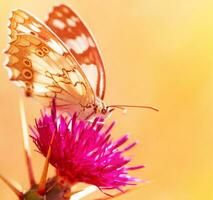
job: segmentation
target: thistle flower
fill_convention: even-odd
[[[139,180],[128,175],[128,171],[141,168],[144,166],[128,167],[125,165],[131,160],[124,157],[123,153],[133,147],[136,143],[131,144],[122,150],[118,148],[128,140],[127,134],[115,142],[112,142],[110,132],[114,124],[114,123],[106,129],[104,130],[103,124],[104,120],[97,117],[93,123],[91,123],[84,121],[78,121],[76,116],[70,117],[57,116],[56,109],[53,101],[52,111],[50,115],[46,112],[43,113],[41,118],[36,121],[36,126],[32,128],[33,134],[32,136],[41,153],[46,157],[41,177],[38,183],[35,180],[31,160],[31,156],[28,138],[28,133],[23,104],[20,104],[21,112],[21,117],[23,129],[23,141],[28,174],[30,183],[30,188],[27,190],[23,190],[21,186],[13,183],[0,174],[0,179],[8,185],[13,192],[17,195],[20,200],[79,200],[95,192],[99,189],[118,189],[120,191],[112,196],[108,194],[108,197],[96,200],[103,200],[112,199],[138,188],[135,187],[129,190],[122,191],[120,187],[128,185],[136,184]],[[81,190],[73,190],[72,185],[77,182],[85,182],[93,185]],[[49,161],[57,170],[58,174],[47,179]]]
[[[128,135],[125,135],[116,141],[112,141],[110,132],[114,125],[114,122],[106,129],[104,126],[104,120],[100,118],[96,118],[93,123],[86,121],[79,121],[75,115],[67,117],[57,113],[55,105],[53,103],[51,115],[45,111],[37,121],[35,127],[31,127],[32,133],[31,137],[42,155],[47,156],[48,150],[51,142],[51,153],[48,161],[56,168],[57,174],[67,180],[71,185],[79,182],[83,182],[94,185],[101,189],[115,189],[122,190],[121,187],[129,185],[135,185],[139,180],[129,175],[128,171],[142,168],[143,166],[128,167],[126,166],[132,159],[123,156],[124,153],[134,147],[137,143],[135,142],[122,149],[119,147],[128,141]]]

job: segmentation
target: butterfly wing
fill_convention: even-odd
[[[53,8],[53,11],[49,13],[49,17],[46,23],[60,38],[64,42],[76,59],[80,64],[82,69],[86,75],[92,87],[94,92],[96,92],[96,96],[102,99],[104,98],[105,90],[105,73],[103,64],[98,48],[94,39],[88,29],[83,22],[75,12],[68,7],[64,5],[60,5]]]
[[[11,31],[11,41],[7,52],[9,60],[6,66],[10,69],[11,75],[11,80],[16,82],[19,86],[24,88],[25,92],[28,96],[33,96],[39,99],[47,105],[51,103],[51,98],[56,98],[56,103],[59,108],[87,115],[89,113],[84,113],[83,111],[92,104],[94,104],[94,96],[93,91],[87,79],[76,60],[59,39],[44,25],[36,19],[27,13],[21,10],[18,10],[13,12],[12,18],[10,19],[11,23],[9,26]]]

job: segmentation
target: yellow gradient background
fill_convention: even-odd
[[[105,1],[95,0],[66,0],[62,1],[76,10],[91,29],[100,47],[106,70],[107,81],[106,102],[110,104],[120,103],[131,104],[153,105],[160,108],[159,114],[148,110],[140,110],[132,109],[124,116],[119,110],[113,114],[112,119],[117,121],[117,125],[113,132],[114,139],[127,132],[131,132],[131,141],[140,140],[139,145],[129,153],[133,159],[133,164],[145,164],[145,168],[132,174],[147,181],[143,187],[116,199],[153,200],[190,200],[213,199],[213,161],[212,157],[213,147],[213,11],[213,1],[209,0],[121,0],[109,0]],[[28,182],[21,138],[21,129],[19,109],[19,101],[22,96],[18,88],[8,81],[6,70],[1,67],[0,72],[0,173],[20,183],[24,188],[28,188]],[[8,38],[7,24],[10,11],[15,8],[22,8],[28,10],[39,18],[44,19],[51,7],[61,1],[41,0],[9,0],[0,2],[0,47],[1,51],[7,46]],[[32,124],[34,119],[39,113],[41,106],[34,101],[25,99],[24,101],[27,112],[28,123]],[[44,159],[37,153],[33,151],[33,163],[37,180],[39,179]],[[0,200],[16,199],[15,195],[0,181]],[[5,56],[0,53],[0,64],[5,60]],[[36,146],[31,144],[32,151]]]

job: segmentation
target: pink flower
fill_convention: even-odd
[[[100,118],[96,118],[93,123],[77,119],[76,115],[69,117],[58,114],[54,105],[53,104],[51,114],[44,112],[41,117],[37,120],[34,128],[31,128],[33,134],[32,135],[33,140],[40,152],[46,157],[48,150],[53,133],[54,135],[50,159],[50,163],[56,168],[58,175],[63,177],[72,184],[79,182],[83,182],[94,185],[102,189],[116,189],[121,190],[121,186],[135,185],[139,180],[129,175],[128,171],[142,168],[143,166],[128,167],[127,164],[132,160],[123,156],[123,153],[129,150],[136,145],[136,141],[123,149],[119,148],[128,140],[128,136],[125,135],[116,141],[112,141],[110,132],[114,125],[113,122],[106,130],[103,124],[104,120]]]

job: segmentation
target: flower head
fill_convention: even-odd
[[[91,123],[87,121],[78,120],[76,115],[66,117],[61,114],[57,114],[55,106],[53,105],[51,114],[44,112],[41,117],[37,120],[34,128],[32,128],[32,138],[41,153],[46,157],[48,150],[52,138],[54,133],[54,138],[52,142],[52,149],[50,159],[50,163],[56,168],[58,175],[63,177],[72,184],[78,182],[83,182],[94,185],[103,189],[119,189],[123,186],[135,184],[139,180],[128,175],[128,171],[141,168],[144,166],[127,167],[126,165],[132,160],[123,156],[123,153],[135,146],[136,142],[122,149],[119,147],[129,140],[127,135],[125,135],[116,141],[112,141],[110,132],[115,123],[113,123],[106,129],[103,124],[103,119],[97,118]]]

